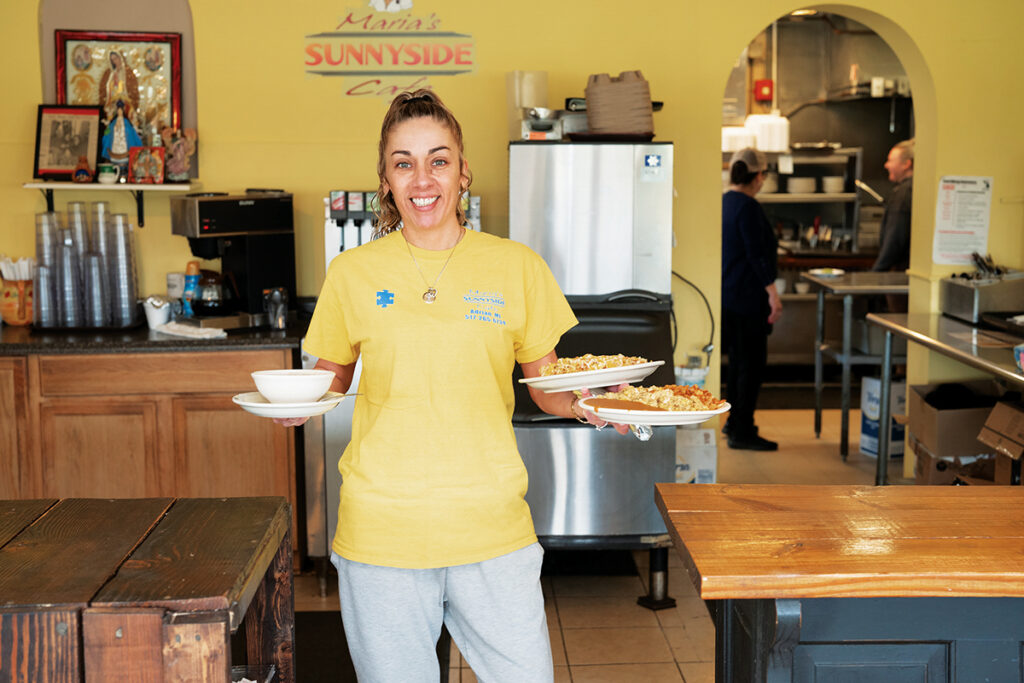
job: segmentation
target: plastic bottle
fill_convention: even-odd
[[[183,302],[183,313],[184,317],[189,318],[195,316],[191,303],[198,290],[198,285],[200,277],[200,265],[199,261],[188,261],[185,273],[185,282]]]

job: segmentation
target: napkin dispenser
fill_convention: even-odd
[[[947,277],[940,281],[940,311],[944,314],[975,325],[979,324],[983,313],[1014,311],[1020,310],[1024,297],[1024,272],[1014,271],[999,276],[991,277],[973,277],[958,275]]]

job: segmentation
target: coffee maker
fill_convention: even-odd
[[[264,308],[264,291],[282,288],[289,293],[289,313],[294,316],[296,293],[293,199],[292,194],[279,190],[247,189],[244,194],[236,195],[225,193],[196,193],[170,198],[171,233],[187,237],[192,254],[203,259],[221,258],[222,280],[225,302],[223,314],[214,316],[198,316],[190,320],[195,324],[227,329],[260,326],[268,323]]]

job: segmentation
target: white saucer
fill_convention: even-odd
[[[715,416],[729,411],[731,407],[728,402],[716,410],[696,411],[630,410],[603,408],[592,408],[588,403],[588,399],[581,399],[577,404],[602,420],[614,423],[634,425],[689,425],[702,423]]]
[[[657,367],[662,366],[665,362],[660,360],[645,363],[593,370],[520,379],[519,382],[541,390],[547,393],[601,387],[615,386],[622,383],[636,382],[645,378],[655,371]]]
[[[233,396],[232,401],[250,413],[263,417],[276,418],[288,418],[311,417],[323,414],[334,408],[348,395],[329,391],[317,401],[306,403],[270,403],[260,392],[247,392]]]
[[[830,278],[839,277],[845,274],[845,270],[838,268],[816,268],[808,271],[809,274],[819,277]]]

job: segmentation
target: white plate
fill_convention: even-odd
[[[589,388],[614,386],[619,384],[640,381],[654,372],[656,368],[665,363],[659,360],[639,364],[562,374],[520,379],[519,382],[541,390],[547,393],[582,389]]]
[[[828,278],[841,276],[845,274],[844,269],[834,268],[827,269],[823,268],[816,268],[808,271],[811,275]]]
[[[247,392],[236,395],[232,398],[233,402],[249,412],[262,417],[279,418],[313,417],[327,412],[335,407],[348,396],[347,395],[329,391],[318,401],[307,403],[270,403],[260,392]]]
[[[636,425],[686,425],[702,423],[715,416],[729,411],[731,407],[728,402],[716,410],[698,411],[674,411],[606,409],[608,408],[594,409],[588,403],[589,399],[581,399],[577,404],[600,419],[614,423]]]

